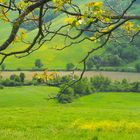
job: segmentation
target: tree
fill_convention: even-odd
[[[13,73],[10,77],[10,80],[17,82],[20,82],[20,77],[18,75],[14,74]]]
[[[135,60],[139,57],[139,49],[134,47],[125,47],[127,48],[123,49],[122,50],[120,53],[120,57],[126,61],[127,62],[131,62]]]
[[[4,71],[6,67],[6,65],[4,64],[1,65],[1,70]]]
[[[102,62],[104,66],[117,66],[121,65],[122,61],[120,57],[117,55],[108,54],[104,56]]]
[[[40,59],[36,59],[35,62],[35,66],[40,69],[43,65]]]
[[[87,61],[86,66],[88,70],[92,70],[94,64],[92,59],[90,57]]]
[[[93,43],[98,42],[96,46],[91,48],[82,60],[79,62],[83,64],[83,71],[86,71],[86,62],[92,53],[93,53],[101,48],[105,47],[108,43],[112,42],[121,43],[122,39],[124,44],[126,38],[130,41],[125,43],[129,44],[132,43],[134,39],[140,32],[140,27],[136,21],[140,21],[140,15],[135,15],[137,14],[132,13],[131,9],[135,4],[138,0],[126,0],[125,2],[120,0],[113,0],[115,1],[110,0],[102,2],[87,2],[85,8],[83,9],[72,0],[22,0],[18,1],[12,0],[0,0],[0,20],[7,22],[12,25],[12,29],[8,37],[0,46],[0,52],[1,58],[0,64],[2,64],[7,57],[12,55],[18,58],[24,57],[39,49],[45,42],[50,41],[56,36],[61,36],[65,37],[64,47],[60,48],[54,48],[58,50],[62,50],[68,47],[72,47],[73,45],[81,42],[87,40],[93,42]],[[61,13],[65,14],[68,18],[66,18],[63,24],[58,25],[58,29],[54,29],[52,21],[45,23],[44,16],[48,11],[49,13],[51,9],[55,13]],[[38,31],[38,32],[33,35],[32,40],[26,42],[26,38],[27,33],[23,30],[20,29],[21,25],[28,23],[30,21],[34,22]],[[23,47],[23,49],[16,49],[18,50],[9,49],[12,43],[16,43],[20,41],[26,44],[26,47]],[[11,19],[7,14],[13,11],[17,13],[16,19]],[[71,29],[75,30],[75,34],[71,34]],[[84,76],[82,71],[81,76]]]
[[[20,76],[20,81],[23,82],[24,82],[25,78],[25,74],[24,73],[20,73],[19,78]]]
[[[139,72],[140,72],[140,63],[137,63],[135,66],[136,71]]]
[[[99,70],[102,64],[102,60],[100,56],[94,56],[92,59],[95,66],[97,70]]]
[[[74,64],[73,63],[69,63],[66,65],[66,69],[69,70],[73,70],[74,68]]]

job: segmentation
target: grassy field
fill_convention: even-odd
[[[107,77],[113,80],[113,81],[117,80],[118,81],[122,81],[120,80],[126,79],[130,82],[140,81],[140,73],[123,72],[113,72],[97,71],[89,71],[85,72],[84,76],[89,78],[92,77],[99,75],[101,75],[105,77]],[[6,71],[8,72],[4,71],[6,72],[1,72],[1,76],[5,79],[10,77],[13,74],[19,75],[21,72],[25,73],[26,79],[27,80],[32,80],[33,77],[35,73],[39,73],[40,74],[44,72],[36,71],[11,71],[12,72],[8,71],[10,72]],[[68,75],[72,74],[72,72],[66,71],[60,71],[56,73],[61,76]],[[78,76],[82,73],[79,71],[75,71],[75,75],[79,75]],[[50,73],[52,73],[51,71]]]
[[[47,100],[48,95],[51,94],[52,95],[58,92],[58,88],[44,87],[35,87],[33,86],[30,87],[6,88],[0,91],[0,140],[64,140],[126,140],[139,140],[140,136],[140,94],[136,93],[98,93],[76,99],[73,103],[64,105],[63,104],[59,104],[54,100]]]

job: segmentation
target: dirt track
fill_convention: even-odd
[[[97,75],[101,75],[111,78],[113,80],[121,80],[125,78],[130,81],[132,82],[135,81],[140,81],[140,73],[136,73],[122,72],[113,72],[97,71],[87,71],[89,72],[85,72],[84,76],[88,77],[92,77]],[[11,74],[16,74],[18,75],[21,71],[11,71],[13,72],[1,72],[1,74],[3,77],[4,78],[9,78]],[[22,71],[23,72],[25,73],[26,77],[26,79],[31,80],[34,74],[37,73],[43,73],[41,72],[36,71],[34,72],[26,71]],[[64,75],[72,74],[72,72],[67,72],[61,71],[56,73],[61,76]],[[80,75],[81,72],[77,71],[75,71],[76,76],[77,75]]]

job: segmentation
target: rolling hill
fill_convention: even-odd
[[[39,50],[26,57],[19,59],[18,59],[14,57],[13,56],[8,58],[5,62],[6,66],[6,69],[16,70],[20,68],[21,69],[25,70],[26,69],[31,69],[34,67],[34,63],[36,59],[41,59],[42,62],[44,66],[43,67],[43,68],[56,69],[64,69],[66,68],[66,64],[71,63],[75,64],[76,67],[80,67],[81,69],[81,64],[79,64],[79,62],[86,54],[90,48],[99,45],[88,41],[83,42],[79,44],[74,45],[62,51],[58,51],[54,49],[51,49],[57,46],[59,48],[63,47],[64,38],[58,36],[50,42],[46,42]],[[0,32],[4,33],[0,37],[0,42],[4,41],[4,40],[7,36],[11,28],[12,27],[8,24],[3,22],[0,22]],[[62,14],[60,14],[52,20],[54,24],[53,25],[53,29],[57,28],[59,25],[64,23],[64,18],[66,17]],[[22,49],[24,48],[24,44],[20,42],[20,43],[13,44],[10,46],[10,50],[14,50],[18,48]],[[90,1],[93,1],[91,0],[86,0],[80,1],[82,0],[78,0],[74,2],[78,3],[81,6],[83,6]],[[28,31],[28,36],[29,36],[28,40],[32,40],[32,38],[37,30],[36,29],[29,32]],[[140,59],[137,59],[136,62],[132,62],[131,64],[124,65],[120,67],[134,67],[134,64],[140,60]],[[100,54],[105,50],[103,49],[98,52],[95,53],[97,54],[95,55]],[[15,17],[16,14],[15,13],[11,13],[10,17]],[[136,11],[138,13],[139,11],[140,10]],[[75,34],[74,30],[73,33]]]

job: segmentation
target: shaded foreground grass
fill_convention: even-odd
[[[54,100],[47,100],[48,94],[56,94],[58,90],[57,88],[45,87],[36,87],[32,86],[28,87],[6,88],[0,91],[0,140],[64,140],[95,140],[99,139],[104,140],[139,140],[140,136],[140,94],[136,93],[98,93],[76,99],[73,103],[69,104],[59,104]]]

